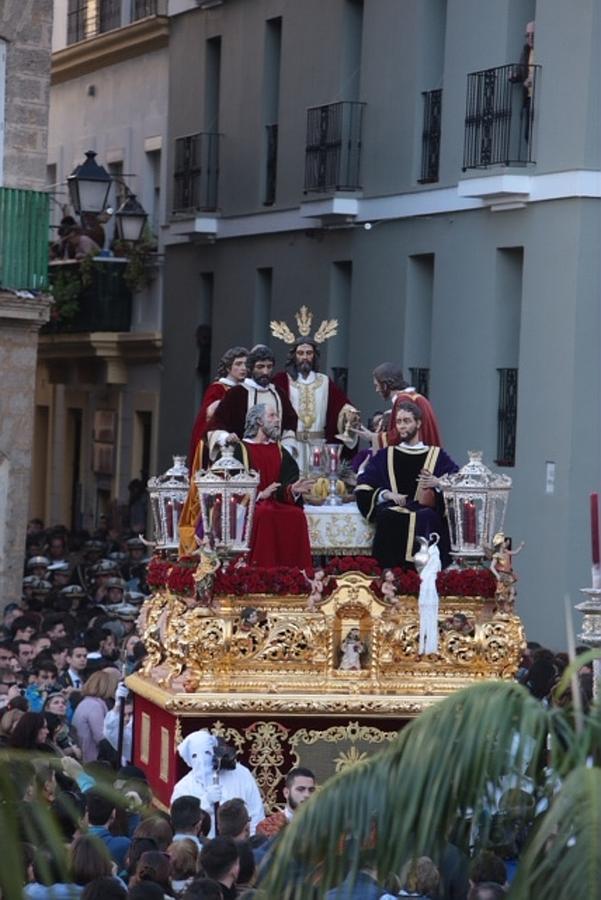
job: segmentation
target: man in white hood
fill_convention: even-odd
[[[215,837],[215,805],[237,797],[245,801],[251,820],[250,827],[251,835],[255,833],[257,824],[264,818],[264,807],[256,781],[248,768],[237,761],[233,769],[226,768],[216,769],[214,761],[218,740],[206,730],[202,729],[187,736],[178,747],[178,753],[184,761],[192,770],[175,784],[170,803],[181,796],[191,796],[198,797],[202,808],[211,815],[211,827],[209,837]]]

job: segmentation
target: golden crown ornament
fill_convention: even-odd
[[[284,320],[274,320],[270,322],[270,326],[272,335],[288,344],[300,343],[304,338],[319,345],[337,334],[338,324],[338,319],[323,320],[311,339],[310,336],[313,314],[307,306],[303,305],[295,315],[298,331],[298,338]]]

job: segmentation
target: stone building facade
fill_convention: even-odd
[[[39,327],[48,319],[48,297],[38,289],[44,285],[47,238],[47,201],[39,193],[45,187],[46,174],[50,56],[53,10],[52,0],[5,0],[0,7],[0,170],[0,206],[3,212],[3,229],[0,235],[0,378],[2,385],[0,400],[0,604],[20,598],[23,559],[32,464],[34,392]],[[25,263],[17,269],[11,267],[16,255],[28,259],[33,254],[43,261],[36,269]],[[23,228],[23,216],[29,217],[33,230]],[[14,211],[17,196],[20,213]]]

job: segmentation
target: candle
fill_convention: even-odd
[[[321,466],[321,450],[317,447],[313,449],[313,458],[312,463],[314,468],[319,469]]]
[[[468,500],[464,502],[463,519],[464,542],[468,544],[476,545],[476,508],[474,503]]]
[[[592,493],[590,497],[591,535],[592,553],[592,560],[593,566],[599,566],[601,561],[600,552],[599,517],[598,493]]]

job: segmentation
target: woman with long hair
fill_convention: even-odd
[[[10,736],[8,743],[9,747],[16,749],[44,752],[52,752],[46,743],[49,734],[46,717],[43,713],[27,712],[19,719]]]

